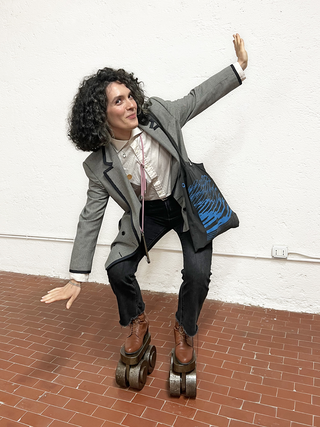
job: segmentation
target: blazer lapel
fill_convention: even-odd
[[[145,125],[139,125],[139,127],[154,139],[161,145],[177,160],[179,160],[179,156],[168,138],[161,129],[157,123],[150,118],[149,124]],[[170,129],[170,123],[167,128]]]
[[[127,177],[119,159],[117,154],[110,144],[102,148],[103,162],[105,167],[103,173],[108,182],[112,185],[113,189],[118,193],[121,198],[129,207],[133,204],[140,203]]]

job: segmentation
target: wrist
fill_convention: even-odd
[[[81,288],[81,282],[79,282],[74,279],[70,279],[69,282],[70,283],[73,285],[78,287]]]
[[[247,68],[247,61],[238,60],[237,62],[238,62],[241,67],[243,71]]]

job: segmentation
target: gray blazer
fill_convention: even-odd
[[[128,257],[136,251],[141,241],[141,236],[139,220],[141,205],[127,177],[115,150],[109,144],[90,154],[83,164],[86,174],[89,179],[89,185],[86,204],[80,216],[70,264],[70,272],[77,273],[90,273],[98,236],[109,197],[112,197],[124,212],[119,224],[119,233],[111,245],[111,250],[105,265],[106,269],[121,259]],[[175,101],[167,101],[154,97],[150,98],[151,104],[150,110],[168,131],[179,146],[186,161],[187,155],[181,129],[187,122],[241,84],[241,80],[233,66],[229,66],[195,88],[186,96]],[[173,157],[171,173],[172,179],[173,196],[181,206],[184,223],[184,230],[188,231],[188,223],[185,210],[185,204],[181,185],[174,185],[179,178],[179,157],[169,140],[158,125],[151,121],[147,125],[139,127],[162,145]]]

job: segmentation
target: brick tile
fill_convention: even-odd
[[[113,398],[107,396],[103,396],[93,393],[87,393],[87,395],[83,400],[86,402],[94,404],[98,406],[107,407],[107,408],[111,408],[117,400]]]
[[[218,375],[214,382],[215,385],[220,385],[225,386],[229,388],[245,389],[246,382],[233,378],[227,378],[219,376]]]
[[[58,374],[53,373],[41,370],[36,370],[33,370],[29,375],[35,378],[41,379],[52,382],[53,381],[57,378]]]
[[[67,409],[55,406],[50,406],[46,408],[42,414],[44,416],[46,416],[50,418],[55,419],[62,421],[68,422],[72,417],[75,413],[75,411],[67,410]]]
[[[53,394],[45,392],[45,394],[44,392],[38,400],[49,405],[51,405],[59,407],[63,407],[69,400],[68,398],[55,394]]]
[[[0,419],[0,427],[20,427],[23,425],[19,422],[16,422],[5,418],[1,418],[3,419]]]
[[[295,409],[295,411],[302,413],[315,415],[316,416],[320,417],[320,406],[317,406],[313,404],[308,404],[300,402],[296,402]],[[294,420],[297,421],[299,420]]]
[[[127,415],[124,420],[123,419],[122,425],[129,427],[138,427],[136,426],[143,427],[156,427],[157,423],[156,421],[146,420],[148,419],[138,417],[131,415]],[[188,426],[183,426],[186,427]]]
[[[231,388],[228,394],[228,396],[233,397],[244,400],[254,402],[259,402],[261,397],[262,396],[258,393],[247,391],[242,389],[242,390],[234,388]]]
[[[59,391],[59,395],[79,400],[83,400],[88,394],[88,392],[87,391],[79,390],[79,389],[67,386],[65,386]]]
[[[256,414],[254,419],[254,423],[261,426],[270,427],[290,427],[290,421],[279,418],[271,417],[269,417],[265,415],[260,414]]]
[[[216,393],[228,395],[229,387],[224,385],[217,384],[206,381],[200,380],[202,381],[198,381],[197,388]]]
[[[49,382],[48,381],[40,380],[33,386],[36,388],[53,393],[57,393],[63,388],[60,385]]]
[[[138,393],[134,396],[134,397],[132,401],[134,403],[155,409],[161,409],[163,406],[165,402],[165,400],[163,399],[159,399],[159,397],[155,398],[143,395],[144,394]]]
[[[196,409],[191,407],[192,406],[186,406],[184,401],[183,403],[171,401],[167,401],[161,409],[161,411],[177,416],[179,416],[178,415],[187,417],[191,419],[194,418],[195,415],[197,411]],[[207,402],[209,406],[209,404],[211,403]]]
[[[9,406],[15,406],[22,400],[21,397],[13,395],[13,394],[1,391],[0,392],[0,402],[3,402],[0,404],[5,404]]]
[[[190,419],[178,416],[175,423],[174,422],[174,427],[209,427],[213,424],[204,422],[206,423],[204,423],[200,421],[190,420]],[[214,426],[217,427],[226,427],[226,425],[224,424],[215,423]],[[218,417],[217,418],[225,420],[224,419],[223,417]]]
[[[304,424],[311,425],[312,425],[313,419],[312,415],[308,414],[301,413],[296,411],[289,411],[285,409],[281,408],[278,408],[277,412],[277,416],[280,418]]]
[[[243,372],[237,372],[237,371],[233,373],[233,377],[232,378],[246,382],[258,384],[261,384],[262,382],[263,377],[258,375],[255,375],[251,373],[248,374]]]
[[[301,393],[296,391],[292,391],[283,389],[279,389],[278,392],[278,396],[279,398],[290,399],[294,401],[296,400],[302,402],[307,403],[311,403],[311,395],[307,393]]]
[[[144,418],[155,421],[164,423],[165,424],[173,425],[174,422],[176,418],[176,416],[172,414],[161,411],[151,408],[146,408],[146,409],[143,415]]]
[[[137,394],[130,390],[123,389],[119,387],[113,388],[111,387],[107,389],[107,390],[105,393],[106,396],[112,397],[118,399],[129,401],[131,401],[134,397]],[[143,391],[145,394],[145,387]]]
[[[228,427],[229,423],[229,418],[203,411],[199,410],[198,410],[194,418],[194,422],[196,426],[198,421],[199,421],[203,423],[207,423],[208,425],[212,425],[222,427]]]
[[[313,386],[302,384],[297,383],[295,386],[296,391],[308,394],[320,396],[320,387]]]
[[[216,393],[212,393],[210,400],[211,401],[217,404],[224,405],[228,407],[231,407],[239,409],[242,405],[244,400]]]
[[[278,397],[280,396],[274,397],[275,396],[262,395],[261,400],[261,404],[268,405],[268,406],[277,408],[277,407],[286,409],[290,410],[294,410],[295,403],[294,400],[282,398]]]
[[[230,422],[229,427],[246,427],[249,425],[245,422],[244,422],[237,420],[230,420]],[[250,424],[250,426],[256,426],[258,427],[258,424]]]
[[[65,408],[75,412],[82,413],[88,415],[92,415],[95,410],[96,410],[97,406],[89,403],[85,403],[85,402],[73,399],[71,399],[65,406]]]
[[[37,402],[35,400],[27,399],[23,399],[16,405],[14,405],[18,408],[23,410],[40,414],[49,406],[43,403]]]
[[[122,421],[125,417],[126,415],[127,414],[116,410],[103,407],[99,407],[93,412],[93,417],[102,419],[121,424]]]
[[[278,380],[270,378],[264,378],[263,383],[263,385],[272,387],[284,389],[289,390],[294,390],[294,383],[289,381]]]
[[[67,377],[68,376],[59,375],[54,379],[54,383],[64,386],[72,387],[76,389],[78,388],[82,381],[80,379]]]
[[[45,417],[41,415],[30,413],[32,412],[28,412],[24,415],[23,415],[21,419],[20,418],[21,423],[27,424],[28,426],[37,427],[46,427],[50,425],[52,421],[52,419]]]
[[[145,406],[141,405],[138,405],[134,403],[125,401],[117,400],[112,407],[112,409],[121,412],[125,414],[130,414],[138,416],[141,416],[145,409]]]
[[[77,375],[77,379],[84,380],[99,384],[103,381],[105,377],[102,375],[95,374],[88,372],[84,372],[84,371]]]
[[[14,391],[14,395],[21,396],[19,397],[24,397],[35,400],[39,400],[38,399],[43,393],[43,391],[42,390],[38,390],[30,387],[24,386],[18,386]]]
[[[206,401],[201,399],[199,399],[198,395],[196,399],[189,399],[187,402],[186,407],[189,407],[194,409],[197,410],[197,409],[208,412],[212,414],[218,414],[221,405],[219,403],[215,403],[212,401]],[[184,413],[182,414],[177,414],[180,415],[187,415]]]
[[[285,372],[284,372],[282,376],[282,379],[285,381],[289,381],[297,383],[305,384],[313,386],[313,378],[311,377]]]
[[[266,405],[259,403],[245,401],[243,404],[242,409],[245,411],[254,412],[252,413],[257,413],[273,417],[277,416],[276,415],[276,408]]]
[[[225,407],[223,406],[218,414],[226,417],[235,419],[247,422],[248,423],[252,423],[254,418],[254,413],[247,411],[236,409],[237,408]]]
[[[82,390],[100,394],[104,394],[108,387],[107,387],[103,385],[87,381],[84,381],[80,384],[79,389]]]
[[[269,395],[274,396],[276,396],[278,391],[277,387],[261,384],[247,383],[246,385],[246,389],[247,391],[251,391],[257,393]]]
[[[36,378],[34,378],[24,375],[17,374],[19,375],[15,375],[11,380],[12,383],[33,387],[38,381],[38,379]]]
[[[13,407],[9,406],[4,404],[5,405],[0,405],[0,417],[8,418],[9,419],[14,421],[18,421],[26,412],[27,411],[23,410]]]

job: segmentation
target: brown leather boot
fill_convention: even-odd
[[[193,338],[187,335],[184,331],[183,327],[176,321],[174,329],[175,345],[175,355],[178,360],[181,364],[188,364],[193,358]]]
[[[137,352],[141,348],[143,344],[143,340],[145,335],[148,331],[149,322],[144,312],[133,320],[131,322],[129,326],[130,330],[129,334],[126,339],[125,344],[125,352],[128,354],[132,354]]]

